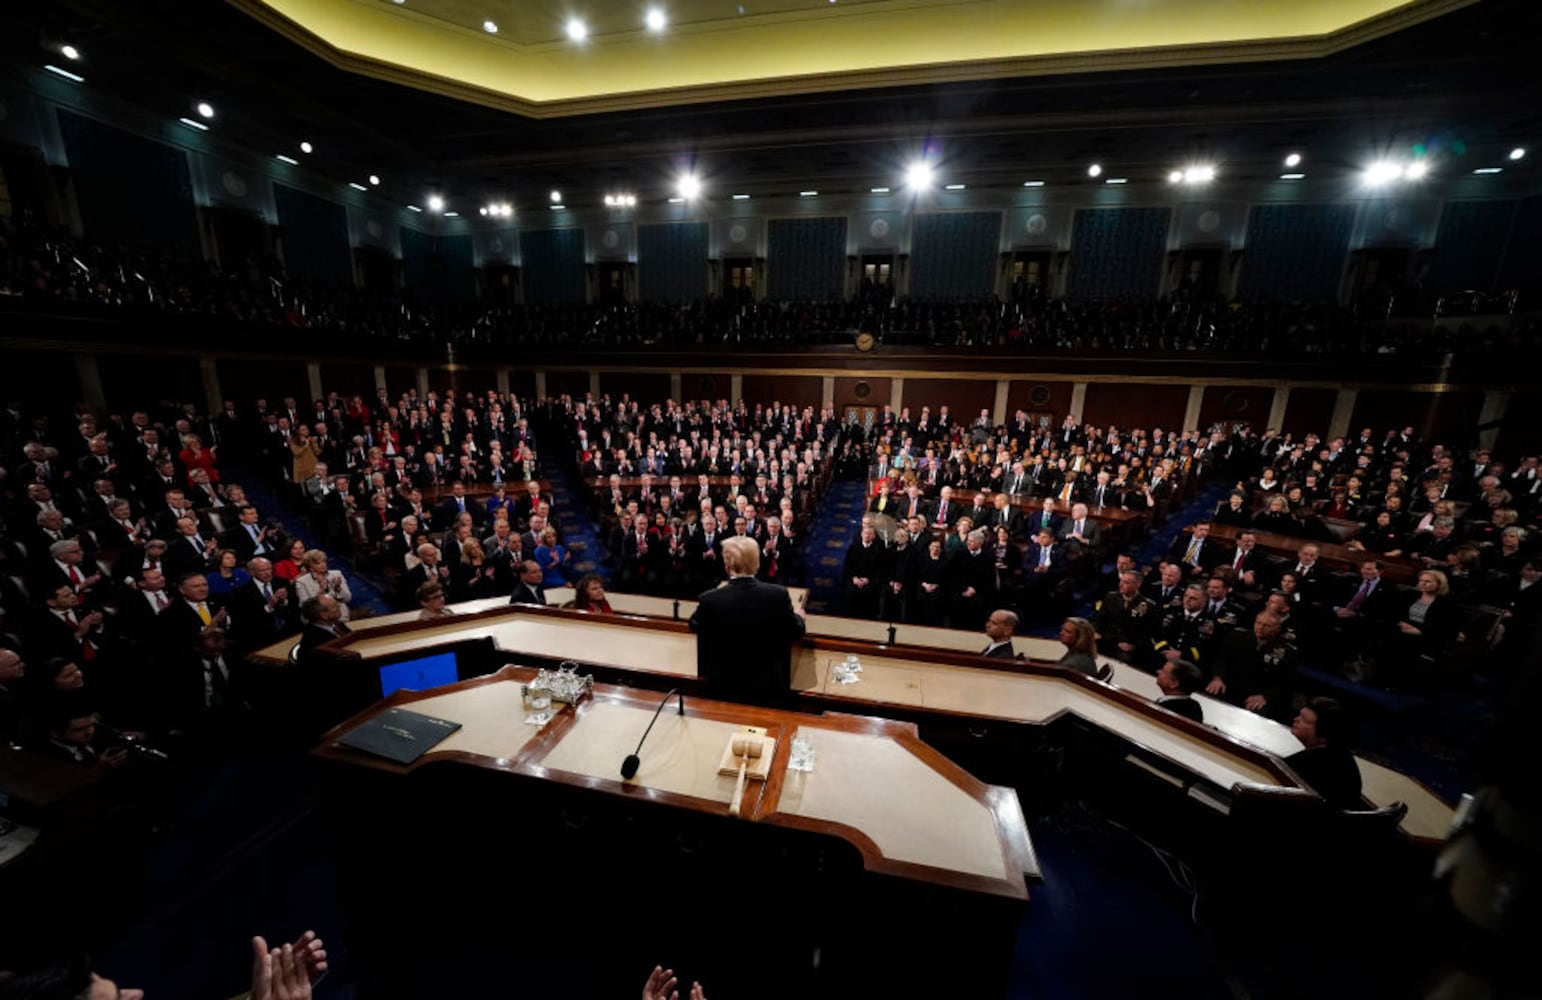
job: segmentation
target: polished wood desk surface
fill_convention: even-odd
[[[1153,677],[1123,663],[1099,657],[1114,669],[1113,685],[1093,683],[1073,696],[1057,689],[1068,680],[991,670],[988,660],[966,666],[931,663],[924,658],[926,648],[973,655],[985,646],[982,635],[966,631],[910,625],[895,626],[895,647],[888,646],[888,626],[880,622],[821,615],[807,616],[810,637],[873,644],[877,649],[861,652],[864,663],[884,666],[856,685],[839,685],[830,693],[857,703],[888,704],[1019,722],[1042,722],[1067,709],[1146,747],[1222,787],[1230,787],[1244,773],[1255,773],[1254,749],[1282,758],[1303,748],[1288,727],[1228,703],[1199,694],[1206,724],[1236,746],[1219,748],[1196,735],[1204,729],[1163,711],[1156,722],[1136,718],[1123,705],[1110,709],[1095,701],[1097,689],[1126,692],[1151,702],[1160,696]],[[649,633],[635,621],[569,612],[538,618],[539,609],[508,609],[490,616],[413,625],[372,638],[363,629],[346,638],[345,647],[370,659],[487,635],[503,650],[647,673],[696,678],[695,640],[682,623]],[[1366,800],[1379,807],[1400,800],[1410,807],[1401,829],[1423,840],[1445,839],[1454,810],[1416,779],[1358,757]],[[674,602],[664,598],[615,593],[608,595],[614,609],[623,615],[671,619]],[[819,649],[795,650],[793,687],[826,696],[826,679],[818,667]],[[1052,663],[1064,650],[1056,640],[1017,636],[1013,647],[1032,659]],[[882,695],[898,693],[892,703]],[[688,616],[682,601],[681,620]]]
[[[688,698],[684,717],[666,709],[649,735],[637,776],[624,781],[618,767],[655,715],[657,692],[597,684],[593,697],[563,708],[543,727],[526,724],[520,685],[535,675],[530,668],[507,667],[496,674],[427,692],[399,692],[331,731],[314,752],[323,758],[402,774],[437,761],[450,761],[618,795],[636,795],[678,808],[726,816],[736,781],[717,772],[726,743],[745,726],[762,726],[776,743],[768,781],[748,784],[741,816],[748,821],[809,830],[845,839],[859,850],[869,871],[991,895],[1027,900],[1024,878],[1040,876],[1021,809],[1013,790],[982,784],[921,741],[913,724],[847,715],[811,716]],[[337,738],[393,704],[461,723],[463,728],[406,768],[341,746]],[[818,754],[813,772],[788,772],[791,739],[805,733]]]
[[[1320,563],[1329,570],[1336,572],[1358,572],[1361,563],[1368,558],[1378,558],[1384,563],[1384,577],[1399,583],[1412,583],[1423,566],[1412,560],[1379,556],[1375,553],[1353,549],[1345,545],[1302,538],[1230,525],[1212,523],[1210,537],[1234,544],[1241,532],[1254,530],[1258,547],[1270,555],[1281,556],[1293,562],[1302,546],[1312,544],[1318,546]],[[1192,533],[1192,525],[1183,530]]]

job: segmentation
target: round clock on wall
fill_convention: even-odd
[[[859,351],[865,352],[869,352],[875,348],[876,344],[876,340],[872,334],[867,332],[860,332],[855,339],[855,345]]]

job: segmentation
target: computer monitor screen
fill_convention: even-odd
[[[419,691],[458,682],[457,658],[454,650],[401,661],[383,666],[379,670],[381,697],[388,696],[399,689],[406,689]]]

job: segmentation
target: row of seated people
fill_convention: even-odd
[[[1332,354],[1366,352],[1433,356],[1466,350],[1512,350],[1529,344],[1525,329],[1506,337],[1486,338],[1424,324],[1362,330],[1354,312],[1327,304],[1268,301],[1237,303],[1185,293],[1166,298],[1104,302],[1049,299],[1038,294],[936,301],[899,298],[887,284],[864,287],[848,301],[758,301],[738,295],[686,303],[620,303],[520,305],[505,302],[425,304],[406,296],[372,294],[358,288],[329,286],[286,273],[280,260],[251,258],[229,270],[207,261],[178,260],[158,251],[103,246],[60,229],[0,220],[0,295],[68,308],[134,312],[311,330],[364,338],[464,340],[511,344],[690,345],[705,343],[843,343],[862,330],[885,342],[1020,351],[1203,351]]]

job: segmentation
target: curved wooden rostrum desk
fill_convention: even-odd
[[[1223,808],[1233,796],[1314,797],[1280,759],[1301,748],[1287,727],[1227,703],[1201,696],[1207,725],[1197,724],[1154,706],[1155,682],[1149,675],[1112,660],[1115,680],[1109,685],[1052,664],[1061,647],[1051,640],[1017,637],[1013,642],[1030,662],[989,661],[975,655],[984,642],[976,633],[908,625],[896,626],[893,646],[885,623],[810,614],[807,638],[794,652],[793,685],[806,709],[886,715],[925,722],[1001,723],[1045,726],[1068,714],[1120,738],[1136,750],[1131,763],[1153,765],[1175,782],[1192,782],[1201,801]],[[485,637],[506,654],[533,664],[572,659],[596,671],[596,678],[634,685],[701,691],[696,675],[695,642],[685,623],[695,602],[679,601],[680,620],[672,620],[676,603],[668,599],[611,593],[616,615],[606,616],[553,608],[510,607],[497,599],[458,606],[460,614],[447,621],[418,622],[413,614],[360,621],[352,634],[321,647],[341,657],[369,660]],[[1386,767],[1360,759],[1366,799],[1375,806],[1402,800],[1409,808],[1401,829],[1416,840],[1444,840],[1451,820],[1452,808],[1417,781]],[[859,684],[834,684],[829,667],[850,652],[858,653],[865,667]],[[258,652],[257,660],[283,661],[292,641]],[[560,602],[566,592],[551,591],[548,599]]]

